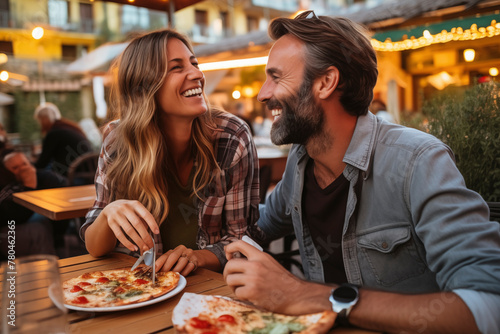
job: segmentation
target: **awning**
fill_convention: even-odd
[[[0,106],[2,106],[9,105],[14,103],[14,98],[11,96],[7,94],[3,93],[0,92]]]
[[[129,43],[118,43],[116,44],[108,43],[103,45],[102,45],[73,62],[68,65],[66,71],[73,74],[88,74],[92,72],[106,72],[108,69],[110,64],[126,47]]]
[[[448,20],[447,21],[433,24],[426,24],[418,26],[409,27],[404,29],[384,31],[375,33],[372,38],[377,40],[383,42],[389,38],[393,42],[413,37],[418,38],[423,36],[423,31],[428,30],[432,36],[433,35],[440,33],[445,29],[448,33],[454,28],[463,28],[463,30],[470,29],[473,24],[476,24],[478,29],[482,27],[489,27],[493,20],[500,20],[500,15],[496,14],[487,15],[476,17],[477,16],[463,18],[461,17],[456,19]]]

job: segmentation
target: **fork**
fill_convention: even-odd
[[[150,267],[147,271],[152,268],[152,280],[153,286],[155,283],[155,279],[156,273],[155,269],[156,253],[157,249],[155,248],[157,247],[153,236],[149,235],[151,236],[153,243],[153,247],[148,250],[144,251],[143,253],[138,259],[132,267],[131,270],[132,270],[136,269],[139,264],[144,261],[144,264]]]

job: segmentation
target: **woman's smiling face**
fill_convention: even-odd
[[[193,119],[205,113],[208,109],[203,92],[205,80],[203,73],[199,70],[197,59],[183,42],[176,38],[170,38],[167,43],[167,73],[163,84],[157,93],[157,100],[160,108],[165,114],[164,116],[176,118],[182,118],[189,117]]]

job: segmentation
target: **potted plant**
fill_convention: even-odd
[[[488,202],[493,218],[499,219],[500,209],[500,84],[493,82],[478,84],[463,90],[452,89],[436,95],[423,106],[423,113],[428,117],[428,131],[448,145],[455,154],[457,166],[464,177],[467,187],[477,192]]]

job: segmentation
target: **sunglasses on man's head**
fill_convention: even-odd
[[[306,19],[319,19],[315,13],[313,13],[315,12],[311,10],[307,15],[305,18]]]

